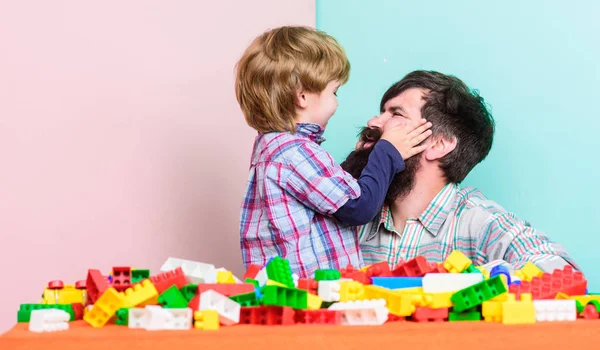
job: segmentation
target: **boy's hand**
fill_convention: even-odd
[[[432,124],[424,119],[422,119],[416,122],[410,121],[406,122],[385,128],[381,139],[384,139],[388,141],[397,148],[403,159],[405,160],[423,151],[427,148],[427,144],[418,146],[432,134],[431,128]]]

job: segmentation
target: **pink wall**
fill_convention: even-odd
[[[233,87],[233,66],[249,41],[267,28],[284,24],[315,24],[315,0],[253,0],[105,1],[100,2],[8,0],[0,3],[0,167],[0,332],[16,323],[16,311],[20,303],[37,302],[46,283],[52,279],[61,279],[68,283],[85,278],[88,267],[107,271],[116,264],[156,270],[169,255],[226,266],[238,273],[242,272],[237,225],[242,194],[254,132],[246,125],[236,102]]]

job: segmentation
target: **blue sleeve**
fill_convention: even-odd
[[[395,147],[388,141],[382,139],[375,144],[368,160],[366,167],[364,168],[358,181],[361,191],[361,195],[355,199],[348,200],[334,215],[338,220],[345,224],[356,226],[364,225],[373,220],[382,208],[386,195],[388,189],[395,175],[404,170],[405,165],[401,155]]]

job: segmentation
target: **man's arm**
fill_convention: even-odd
[[[546,235],[530,226],[510,213],[495,213],[485,223],[481,232],[478,249],[487,257],[487,261],[498,259],[504,260],[511,264],[515,269],[519,269],[529,262],[533,263],[545,272],[551,272],[555,269],[561,269],[566,265],[571,265],[579,271],[579,268],[570,256],[563,245],[550,240]]]

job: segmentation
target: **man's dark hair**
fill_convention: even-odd
[[[476,91],[472,91],[459,78],[432,71],[414,71],[405,76],[402,80],[391,86],[382,97],[380,108],[383,113],[385,103],[410,88],[418,88],[425,89],[424,97],[425,103],[421,109],[422,117],[433,123],[432,131],[434,135],[442,135],[449,138],[456,138],[457,143],[456,148],[441,159],[440,165],[449,183],[461,183],[474,166],[486,158],[492,146],[495,127],[493,117],[487,108],[484,100]]]

